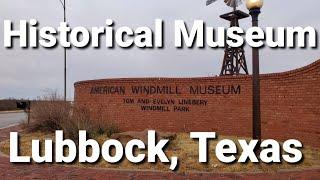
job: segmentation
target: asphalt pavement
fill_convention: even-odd
[[[27,120],[27,116],[26,113],[22,112],[0,112],[0,129],[3,128],[4,128],[19,124],[26,121]]]

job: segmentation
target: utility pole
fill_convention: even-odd
[[[67,76],[66,78],[67,74],[66,76],[67,70],[67,50],[65,46],[64,49],[64,101],[66,101],[67,97]],[[66,22],[66,0],[59,0],[63,8],[63,21]]]

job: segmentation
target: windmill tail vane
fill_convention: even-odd
[[[238,7],[241,3],[242,5],[242,0],[224,0],[225,4],[231,7],[235,10],[237,6]],[[217,1],[218,0],[207,0],[206,3],[207,6],[212,4],[213,3]]]

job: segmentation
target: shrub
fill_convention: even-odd
[[[111,137],[111,135],[119,132],[119,129],[115,124],[104,121],[106,120],[100,119],[98,121],[94,121],[93,125],[95,130],[95,132],[94,133],[98,135],[102,135],[104,134],[108,136],[109,137]]]
[[[63,130],[66,137],[71,139],[73,140],[77,140],[78,138],[79,129],[80,130],[86,130],[89,135],[92,136],[92,133],[94,130],[93,124],[90,119],[89,112],[84,109],[77,108],[73,108],[72,113],[71,111],[66,121],[61,122],[61,129]]]
[[[92,119],[90,116],[90,112],[86,109],[78,107],[74,107],[71,114],[68,119],[68,120],[63,123],[62,124],[62,128],[64,131],[67,137],[71,139],[78,139],[78,134],[79,130],[86,130],[87,133],[90,138],[94,138],[95,136],[104,135],[108,136],[109,137],[113,134],[119,132],[118,128],[114,124],[110,123],[101,117],[97,119]]]
[[[29,131],[40,131],[53,132],[57,130],[63,130],[66,138],[69,138],[77,142],[79,130],[86,130],[89,137],[93,138],[98,135],[106,134],[109,138],[112,134],[119,132],[119,129],[113,124],[101,117],[97,119],[90,118],[90,113],[87,109],[79,107],[74,107],[68,102],[64,102],[61,97],[56,94],[58,93],[51,93],[51,94],[44,96],[38,101],[31,105],[31,123],[29,126]]]
[[[32,131],[46,131],[53,132],[62,128],[61,124],[68,119],[70,113],[71,107],[70,103],[63,101],[61,97],[58,96],[56,92],[54,92],[49,94],[42,97],[37,101],[33,102],[31,105],[31,126],[30,126]]]

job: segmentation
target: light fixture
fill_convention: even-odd
[[[246,3],[247,8],[248,10],[257,9],[261,9],[263,5],[263,0],[247,0]]]

